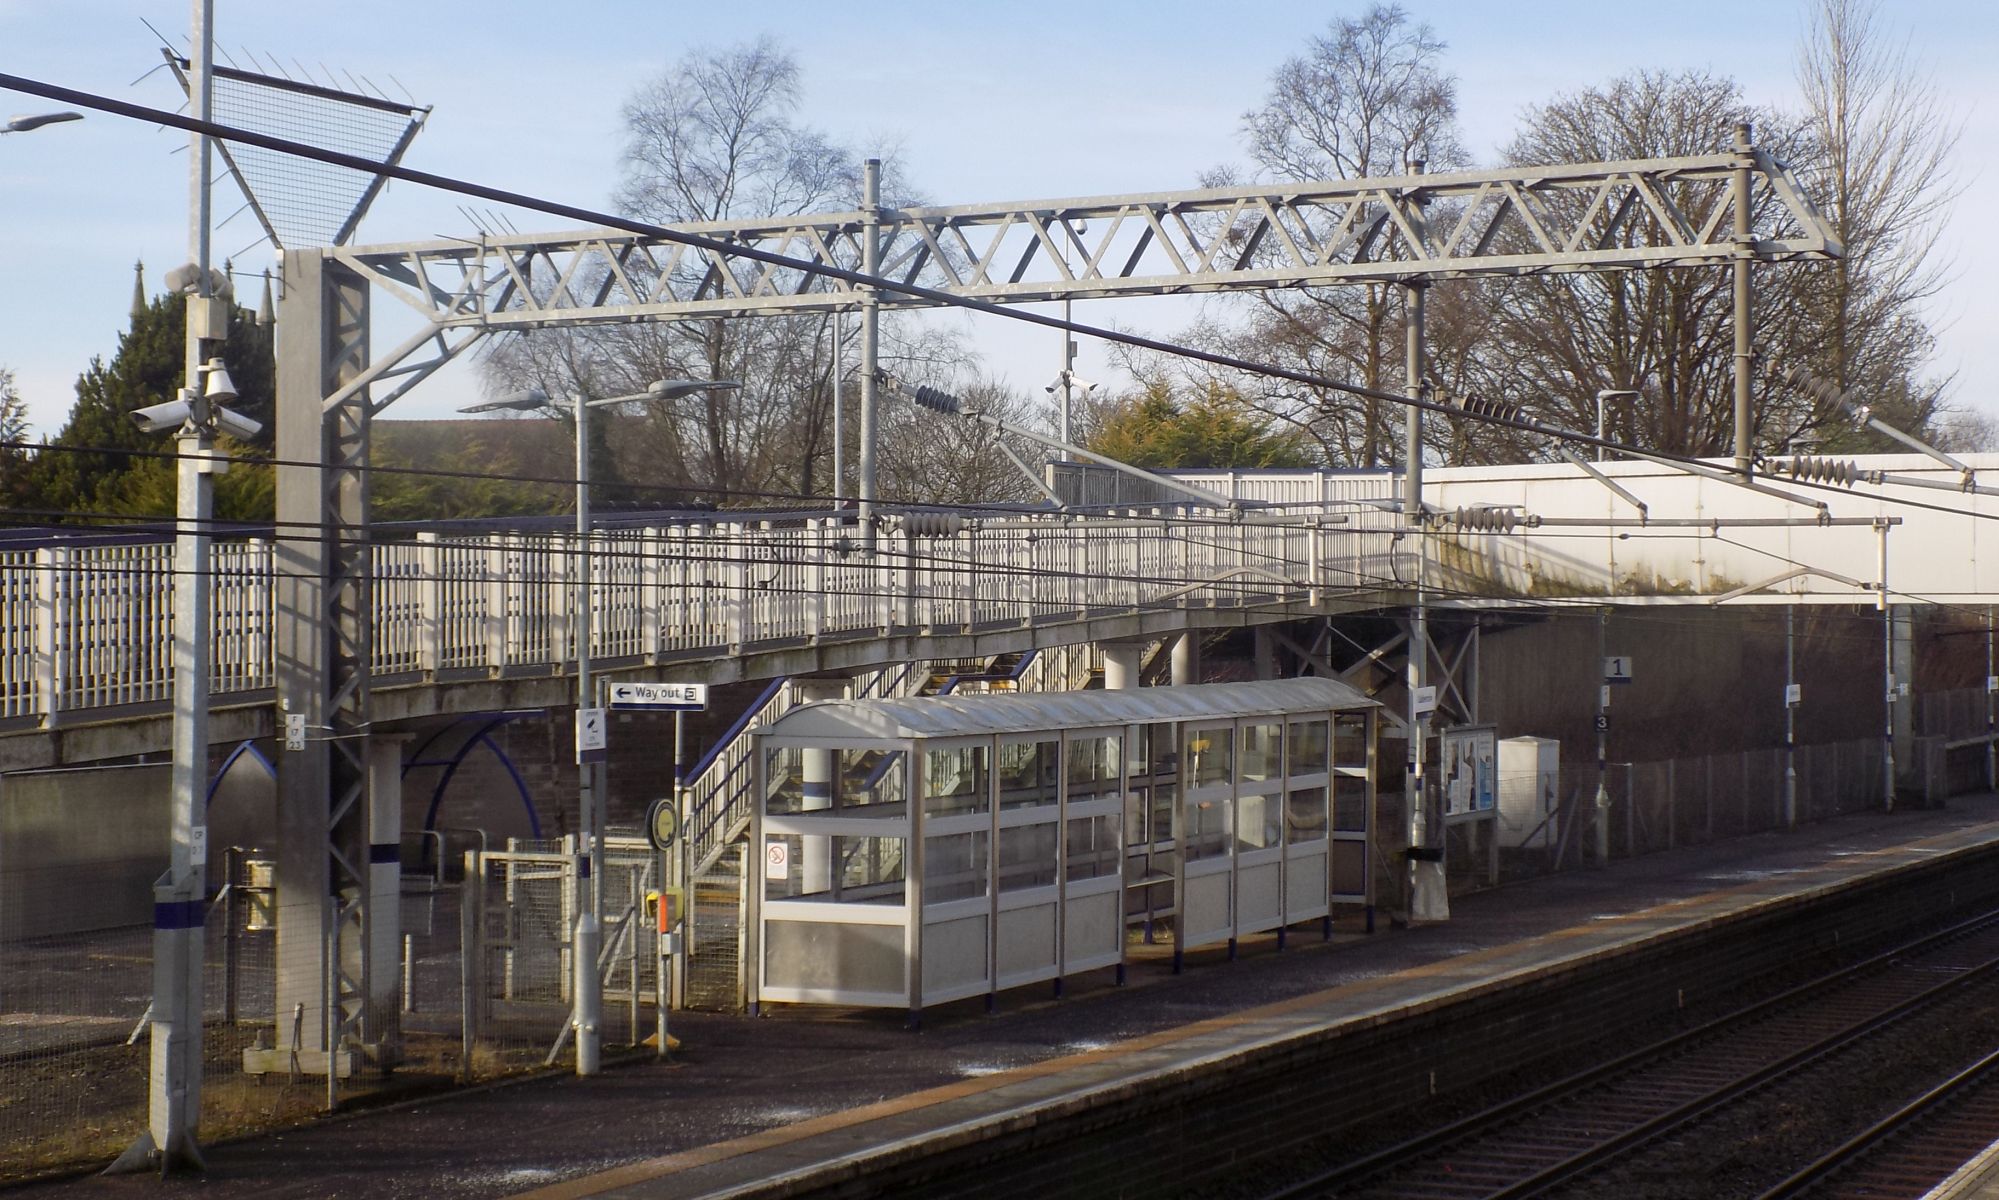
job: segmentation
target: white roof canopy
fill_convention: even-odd
[[[951,737],[1093,728],[1122,725],[1264,717],[1378,707],[1377,703],[1350,686],[1329,679],[1304,678],[1287,680],[1114,690],[823,701],[799,706],[756,732],[802,742]]]

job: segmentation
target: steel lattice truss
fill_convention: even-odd
[[[882,210],[883,276],[966,297],[1004,303],[1349,283],[1720,264],[1744,249],[1762,262],[1838,257],[1838,241],[1786,167],[1763,151],[1293,185],[1268,185],[1008,204]],[[819,311],[856,304],[859,290],[850,282],[659,239],[601,230],[566,235],[498,237],[333,250],[326,252],[444,328],[473,326],[488,330],[652,319],[709,318]],[[870,214],[846,213],[683,226],[686,231],[816,264],[856,269]],[[1733,240],[1728,199],[1731,173],[1748,160],[1759,233],[1747,244]],[[927,306],[931,300],[883,292],[884,305]]]

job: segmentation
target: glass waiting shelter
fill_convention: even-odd
[[[910,1008],[936,1004],[1106,967],[1123,970],[1128,925],[1171,918],[1178,952],[1315,919],[1329,920],[1335,903],[1371,904],[1370,853],[1376,703],[1332,679],[1296,679],[1132,690],[826,701],[802,705],[755,732],[756,794],[764,798],[753,818],[752,910],[746,932],[751,1000]]]

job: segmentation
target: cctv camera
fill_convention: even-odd
[[[221,432],[242,441],[247,441],[257,436],[263,428],[262,423],[230,409],[218,405],[213,408],[215,423]]]
[[[150,433],[175,432],[187,423],[193,412],[186,400],[175,400],[134,410],[129,415],[141,430]],[[221,432],[240,440],[250,440],[259,434],[263,427],[262,423],[225,407],[211,404],[210,409],[215,427]]]
[[[135,409],[128,415],[142,431],[150,433],[169,432],[180,428],[191,415],[190,405],[184,400],[176,400]]]

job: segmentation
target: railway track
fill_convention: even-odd
[[[1999,1055],[1994,1052],[1767,1191],[1757,1200],[1879,1200],[1883,1197],[1924,1195],[1989,1145],[1999,1132]]]
[[[1956,925],[1681,1034],[1407,1141],[1269,1192],[1265,1200],[1452,1200],[1516,1198],[1551,1194],[1637,1152],[1657,1147],[1695,1122],[1890,1031],[1904,1019],[1988,984],[1999,987],[1999,912]],[[1999,1126],[1987,1122],[1981,1147]]]

